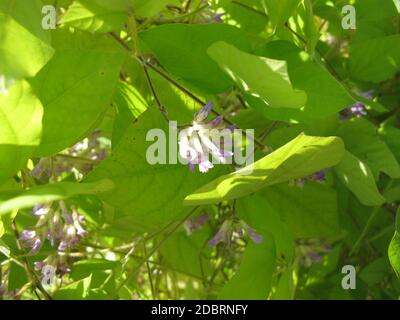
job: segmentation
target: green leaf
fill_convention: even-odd
[[[211,270],[210,263],[210,254],[205,254],[204,245],[210,237],[210,230],[205,226],[201,229],[188,236],[185,232],[178,232],[169,238],[160,249],[163,258],[162,260],[167,267],[170,267],[174,270],[181,271],[190,276],[191,275],[198,278],[202,278],[208,276]]]
[[[383,280],[383,279],[388,273],[389,266],[386,258],[378,258],[369,264],[363,269],[361,271],[359,275],[360,278],[364,281],[370,286],[375,285]]]
[[[91,275],[86,278],[75,282],[74,282],[63,287],[54,293],[56,294],[53,295],[53,299],[58,300],[78,300],[87,298],[89,294],[91,285],[92,277]]]
[[[291,122],[310,122],[322,119],[339,112],[355,102],[342,84],[335,79],[322,65],[313,60],[312,56],[303,51],[292,43],[287,41],[273,41],[257,50],[258,55],[267,57],[272,59],[283,60],[287,62],[288,73],[292,84],[294,88],[305,92],[307,96],[307,102],[303,109],[293,109],[283,108],[281,109],[269,108],[259,99],[254,98],[247,102],[250,106],[255,108],[269,119]]]
[[[124,56],[119,53],[96,50],[68,49],[58,51],[53,58],[38,74],[32,81],[32,85],[44,105],[43,132],[41,144],[35,152],[35,156],[46,156],[54,154],[72,145],[84,137],[96,124],[103,115],[111,101],[114,88],[117,82]]]
[[[384,173],[393,178],[400,178],[400,166],[392,152],[384,142],[379,138],[376,127],[370,122],[365,119],[359,118],[343,123],[337,133],[345,142],[346,149],[356,156],[370,168],[376,180],[378,180],[380,171]]]
[[[268,296],[271,289],[272,277],[276,267],[276,258],[275,247],[273,238],[270,234],[269,236],[264,236],[263,242],[259,244],[249,243],[243,256],[239,269],[232,279],[225,285],[218,297],[219,299],[226,300],[258,300],[267,299]]]
[[[212,203],[239,198],[257,191],[262,188],[283,182],[293,179],[302,178],[326,168],[333,166],[340,162],[344,154],[344,147],[341,139],[334,137],[326,137],[328,138],[308,136],[302,134],[293,140],[279,149],[254,163],[233,173],[221,177],[206,185],[199,189],[185,198],[185,205],[195,205]]]
[[[98,194],[109,190],[113,188],[113,181],[106,179],[93,183],[85,183],[63,182],[38,186],[24,192],[6,201],[0,202],[0,215],[19,209],[32,207],[39,203],[47,203],[65,199],[80,194]]]
[[[9,274],[8,279],[8,290],[13,291],[11,290],[16,290],[22,288],[29,280],[25,270],[23,266],[12,261],[10,264]]]
[[[91,0],[76,0],[68,9],[60,22],[64,24],[82,30],[90,32],[109,32],[118,30],[123,26],[127,19],[128,14],[126,10],[115,11],[117,10],[108,9],[97,4]]]
[[[114,104],[117,109],[117,114],[114,122],[112,142],[113,148],[116,146],[126,130],[132,122],[140,116],[148,107],[147,103],[138,90],[134,87],[125,82],[120,82],[117,87],[117,89],[114,98]]]
[[[363,81],[369,81],[375,83],[379,83],[393,77],[396,72],[400,69],[400,37],[398,34],[398,24],[400,16],[393,1],[366,0],[356,2],[357,20],[357,30],[352,42],[350,59],[349,60],[349,68],[352,75],[357,79]]]
[[[263,14],[257,13],[259,12],[263,12],[264,8],[260,0],[246,0],[236,1],[226,0],[227,4],[223,6],[224,12],[226,12],[232,20],[236,21],[241,27],[241,28],[250,33],[258,34],[264,31],[267,25],[269,20],[267,16]],[[243,5],[251,6],[253,8],[257,10],[258,12],[252,10],[246,9]]]
[[[341,236],[339,225],[339,217],[337,201],[337,195],[335,190],[320,183],[310,182],[306,182],[303,187],[292,187],[286,184],[282,184],[272,187],[266,189],[264,193],[271,208],[280,214],[281,218],[295,238],[316,238],[321,237],[335,239]]]
[[[195,25],[181,24],[169,24],[157,27],[140,33],[139,35],[145,46],[149,48],[156,56],[162,65],[175,76],[191,85],[195,86],[207,93],[219,93],[228,89],[233,85],[232,81],[207,54],[207,50],[211,44],[218,41],[222,41],[235,45],[239,50],[249,51],[249,45],[246,36],[243,31],[237,28],[223,24],[199,24]]]
[[[400,35],[392,35],[384,37],[367,40],[353,45],[352,48],[349,64],[351,74],[358,80],[367,81],[375,83],[380,83],[393,77],[400,69]]]
[[[276,30],[282,28],[289,18],[293,15],[301,0],[278,0],[280,1],[272,0],[264,0],[264,4],[268,15],[272,23],[273,28]]]
[[[12,86],[7,96],[0,93],[0,183],[10,177],[24,165],[35,149],[39,145],[42,131],[42,124],[43,108],[41,103],[34,94],[28,83],[21,81]]]
[[[397,213],[396,222],[396,228],[395,233],[390,243],[388,250],[388,254],[390,263],[395,272],[399,279],[400,279],[400,208]]]
[[[339,178],[346,187],[354,193],[361,203],[367,206],[379,206],[386,202],[381,194],[380,194],[375,182],[372,172],[367,165],[352,154],[346,151],[345,155],[341,162],[335,167],[335,171]]]
[[[236,209],[239,216],[251,227],[255,229],[257,233],[268,236],[272,235],[275,241],[277,258],[284,259],[290,263],[294,255],[294,240],[293,235],[290,231],[287,226],[282,220],[282,216],[285,215],[284,210],[276,210],[270,203],[270,194],[266,191],[262,191],[239,200],[236,205]]]
[[[233,46],[223,42],[216,42],[208,49],[208,53],[218,64],[247,94],[254,96],[264,101],[268,107],[283,108],[300,108],[304,106],[307,100],[307,96],[304,91],[296,90],[292,87],[287,71],[287,66],[285,61],[269,59],[252,55],[239,50]]]
[[[54,52],[50,45],[50,33],[42,28],[42,20],[41,11],[42,5],[40,1],[36,0],[27,1],[23,0],[2,0],[0,3],[0,84],[3,80],[6,84],[5,88],[0,87],[0,92],[5,89],[14,82],[21,79],[34,76],[49,60]]]

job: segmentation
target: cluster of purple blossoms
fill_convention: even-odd
[[[109,150],[109,145],[100,135],[101,131],[97,130],[92,132],[90,136],[79,142],[72,147],[64,151],[58,156],[50,158],[41,158],[35,167],[31,172],[31,176],[39,180],[47,180],[51,178],[56,180],[65,173],[73,172],[83,174],[87,173],[93,169],[97,162],[105,159]]]
[[[229,219],[224,221],[218,232],[215,235],[208,243],[208,247],[216,247],[219,243],[224,242],[229,246],[232,242],[233,236],[235,232],[239,238],[243,238],[246,232],[250,238],[256,243],[260,243],[263,241],[263,237],[261,235],[257,234],[255,230],[247,225],[243,220],[236,221],[232,219]]]
[[[349,119],[353,117],[363,117],[367,115],[366,107],[365,103],[361,102],[356,102],[356,103],[350,106],[344,110],[340,112],[341,120],[345,120]],[[361,92],[361,96],[367,99],[371,100],[374,98],[373,91],[371,91],[373,90],[362,93]]]
[[[227,147],[232,147],[232,143],[231,136],[234,126],[231,126],[227,128],[221,128],[223,117],[219,116],[208,122],[205,121],[211,112],[213,107],[213,103],[209,103],[195,114],[192,126],[181,131],[179,135],[179,153],[181,157],[187,161],[191,171],[194,171],[195,165],[199,165],[199,172],[206,173],[209,169],[213,168],[213,164],[209,159],[210,154],[219,163],[227,163],[234,153],[229,150],[224,149]]]
[[[38,253],[43,245],[46,239],[49,241],[52,246],[57,246],[57,251],[65,251],[71,249],[79,242],[80,238],[84,237],[87,233],[82,226],[84,220],[83,216],[78,214],[77,210],[72,210],[71,214],[67,210],[64,203],[60,200],[59,204],[59,208],[55,209],[56,205],[36,205],[33,209],[33,214],[38,217],[38,221],[34,228],[24,229],[19,240],[24,241],[24,247],[31,248],[29,255],[34,255]]]

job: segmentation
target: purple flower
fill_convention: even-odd
[[[352,117],[353,116],[358,117],[362,117],[367,115],[366,107],[365,103],[359,101],[351,105],[346,109],[340,112],[340,113],[342,120],[345,120]],[[371,91],[364,92],[360,94],[363,97],[367,99],[372,100],[373,98],[373,90],[369,90]]]
[[[232,220],[227,220],[226,219],[219,230],[212,239],[208,242],[208,246],[210,247],[214,247],[218,245],[218,244],[222,242],[227,242],[229,245],[231,240],[231,236],[232,228],[231,230],[232,224]]]
[[[32,210],[33,215],[40,217],[41,216],[45,215],[49,212],[50,208],[50,207],[40,204],[38,204],[34,206]]]
[[[23,230],[19,239],[20,240],[24,241],[33,239],[36,235],[36,232],[32,230],[26,230],[28,229],[24,230]]]
[[[322,170],[322,171],[317,172],[312,175],[311,178],[311,179],[315,181],[322,182],[326,181],[326,175],[325,171]]]
[[[202,174],[207,172],[215,166],[209,159],[210,154],[221,163],[227,163],[227,160],[234,154],[230,151],[224,149],[228,146],[233,146],[230,142],[225,140],[230,140],[231,131],[226,129],[222,130],[216,129],[222,124],[223,117],[219,116],[207,123],[204,122],[210,113],[213,106],[212,102],[208,104],[195,114],[194,121],[192,126],[180,132],[179,137],[179,150],[180,156],[188,162],[189,168],[192,172],[196,164],[199,166],[199,170]],[[221,143],[221,137],[225,143]]]
[[[212,102],[209,102],[201,109],[197,112],[195,114],[194,121],[198,123],[201,122],[203,122],[209,115],[214,105]]]
[[[209,21],[212,22],[218,23],[222,23],[224,22],[222,18],[225,14],[226,13],[216,13],[218,14],[214,14],[213,18]]]
[[[29,240],[24,243],[24,247],[30,247],[32,248],[30,252],[29,251],[29,255],[34,255],[38,253],[41,248],[43,244],[43,243],[40,237],[39,236],[35,236],[35,237]]]
[[[261,243],[263,241],[263,237],[261,235],[257,234],[255,230],[250,227],[243,221],[241,221],[241,224],[243,228],[247,233],[252,240],[256,243]]]
[[[350,105],[350,109],[351,113],[355,116],[358,117],[366,116],[367,114],[367,112],[365,108],[365,104],[361,102],[358,102],[351,106]]]
[[[81,222],[85,219],[82,218],[84,217],[80,215],[75,211],[73,211],[72,214],[73,224],[76,230],[77,234],[77,235],[82,237],[86,235],[87,234],[86,230],[84,230],[80,223]]]
[[[195,231],[201,228],[209,219],[209,217],[207,213],[203,213],[198,217],[194,219],[191,219],[185,222],[184,226],[188,235],[192,234]]]
[[[221,115],[218,116],[210,121],[209,123],[212,127],[216,128],[219,127],[223,120],[223,116]]]

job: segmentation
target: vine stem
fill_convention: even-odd
[[[162,240],[147,254],[145,256],[139,263],[118,286],[115,291],[115,295],[116,294],[120,291],[122,287],[131,281],[137,274],[142,266],[152,257],[169,238],[178,230],[180,226],[182,226],[184,222],[190,218],[199,207],[200,206],[196,206],[181,220],[176,224],[172,230],[165,234]]]

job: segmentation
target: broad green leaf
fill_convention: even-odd
[[[85,183],[63,182],[38,186],[24,192],[6,201],[0,202],[0,215],[19,209],[32,207],[37,204],[42,203],[48,203],[54,201],[62,200],[80,194],[98,194],[109,190],[113,188],[113,182],[109,180],[105,179],[94,183]]]
[[[364,119],[359,118],[343,123],[336,133],[342,138],[348,151],[349,151],[367,165],[371,170],[376,180],[378,180],[380,171],[393,178],[400,178],[400,166],[393,154],[386,144],[382,141],[378,135],[377,128],[370,122]]]
[[[265,31],[267,25],[269,20],[266,15],[262,15],[255,11],[248,9],[242,5],[250,6],[260,12],[263,12],[264,9],[261,1],[257,0],[248,0],[234,1],[228,0],[226,5],[223,5],[224,12],[226,12],[229,16],[230,20],[233,20],[239,24],[241,28],[248,32],[257,34],[261,32]]]
[[[148,104],[137,89],[131,85],[125,82],[120,82],[117,87],[116,92],[114,96],[113,103],[115,105],[117,113],[114,123],[113,132],[112,143],[114,149],[126,130],[132,122],[136,119],[148,108]]]
[[[263,0],[267,13],[272,23],[273,28],[276,30],[282,28],[289,18],[293,15],[301,0],[278,0],[280,1],[272,0]]]
[[[377,83],[390,79],[400,70],[400,35],[392,35],[389,36],[367,40],[361,42],[353,45],[352,48],[349,64],[351,74],[357,79],[370,82]]]
[[[400,279],[400,208],[397,213],[396,222],[396,226],[395,233],[390,243],[388,250],[388,254],[390,263],[395,272],[399,279]]]
[[[75,280],[81,280],[90,276],[91,274],[91,288],[97,288],[101,286],[105,281],[109,275],[112,270],[116,268],[119,263],[116,261],[112,261],[101,259],[92,259],[90,260],[81,260],[74,263],[73,267],[70,274],[71,278]]]
[[[391,35],[397,32],[396,27],[396,21],[400,16],[395,4],[399,0],[380,1],[382,0],[365,0],[361,1],[357,1],[355,6],[357,14],[357,28],[352,42],[361,42],[368,39]]]
[[[41,12],[42,6],[40,1],[36,0],[2,0],[0,3],[0,91],[6,91],[10,84],[21,79],[34,76],[49,60],[54,52],[50,45],[50,33],[42,28],[42,19]],[[3,81],[6,83],[4,88]]]
[[[44,109],[42,142],[34,154],[37,156],[46,156],[54,154],[72,145],[81,139],[93,128],[109,106],[123,60],[123,56],[119,53],[96,50],[68,49],[58,51],[53,58],[38,74],[31,82],[34,89],[43,103]]]
[[[281,220],[284,214],[283,210],[277,210],[273,207],[271,205],[269,201],[270,197],[268,191],[262,191],[239,200],[236,205],[236,209],[239,216],[251,227],[255,229],[257,233],[263,235],[266,233],[273,236],[275,242],[277,258],[283,259],[290,263],[294,255],[294,239],[292,234],[285,223]]]
[[[26,271],[23,266],[14,262],[11,262],[10,265],[8,279],[8,290],[13,291],[11,290],[16,290],[22,288],[29,280]]]
[[[346,151],[345,155],[341,162],[335,167],[335,172],[346,187],[353,192],[355,196],[359,199],[361,203],[367,206],[379,206],[386,202],[385,200],[377,188],[373,174],[369,167],[363,162],[348,151]]]
[[[9,93],[5,95],[0,94],[0,184],[4,180],[10,177],[20,169],[26,162],[40,142],[42,130],[42,124],[43,108],[41,103],[34,94],[29,84],[24,81],[20,81],[11,87]]]
[[[352,41],[352,45],[350,51],[349,68],[352,75],[357,79],[366,82],[379,83],[393,77],[396,72],[400,70],[400,37],[398,34],[398,24],[400,20],[400,16],[393,1],[365,0],[356,2],[357,20],[357,29]]]
[[[210,249],[207,253],[204,245],[210,238],[211,233],[207,226],[203,226],[202,230],[198,230],[189,236],[184,232],[178,232],[169,238],[163,245],[160,250],[163,258],[162,260],[165,265],[175,270],[183,272],[183,274],[191,275],[198,278],[207,277],[210,273],[211,269],[210,264]]]
[[[211,44],[218,41],[222,41],[234,45],[240,50],[249,51],[249,46],[248,41],[243,31],[237,28],[223,24],[199,24],[195,25],[179,24],[168,24],[162,26],[156,27],[139,34],[144,46],[150,49],[165,68],[178,78],[200,89],[207,93],[219,93],[228,89],[233,85],[232,81],[207,54],[207,50]]]
[[[117,10],[108,9],[97,4],[91,0],[76,0],[68,9],[60,22],[64,24],[82,30],[90,32],[106,32],[115,31],[121,28],[127,20],[128,12],[125,10],[115,11]]]
[[[233,46],[223,42],[215,42],[208,50],[209,56],[215,60],[221,68],[227,74],[248,94],[263,100],[268,107],[283,108],[301,108],[306,104],[307,96],[304,91],[293,89],[287,71],[287,65],[285,61],[269,59],[252,55],[239,50]]]
[[[379,258],[375,260],[369,264],[363,269],[361,271],[359,275],[359,277],[369,285],[371,286],[376,284],[382,281],[385,276],[387,276],[389,269],[387,258],[383,258]]]
[[[279,108],[281,109],[268,108],[264,102],[253,97],[248,102],[250,106],[256,109],[269,119],[291,122],[310,122],[325,118],[331,115],[335,114],[353,104],[354,100],[340,82],[339,82],[320,64],[314,61],[310,55],[300,49],[292,43],[287,41],[273,41],[256,51],[258,55],[267,57],[272,59],[283,60],[287,62],[288,75],[294,88],[305,92],[307,96],[307,101],[304,108],[298,109]]]
[[[86,278],[72,283],[62,287],[61,289],[57,290],[53,296],[54,300],[78,300],[88,298],[92,280],[92,276],[91,275]]]
[[[264,234],[264,239],[262,243],[256,244],[252,242],[248,244],[244,254],[239,268],[237,272],[230,281],[226,283],[218,298],[224,300],[262,300],[267,298],[271,289],[272,277],[275,271],[276,265],[276,259],[275,246],[273,238],[271,235]]]
[[[342,234],[339,225],[339,217],[336,191],[333,189],[320,183],[310,182],[306,182],[303,187],[293,187],[283,184],[267,188],[264,193],[269,205],[272,209],[280,214],[281,218],[295,238],[316,238],[321,237],[333,239],[339,238]]]
[[[185,198],[185,205],[195,205],[212,203],[239,198],[255,192],[265,187],[294,179],[305,177],[322,169],[331,167],[339,163],[344,154],[344,148],[343,143],[340,138],[332,137],[319,137],[307,136],[302,134],[293,140],[279,149],[252,164],[233,173],[221,177],[206,185],[199,189]]]

